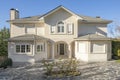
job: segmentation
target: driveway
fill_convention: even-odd
[[[72,77],[66,77],[59,79],[60,78],[54,79],[49,79],[49,78],[47,79],[43,77],[44,70],[42,65],[41,63],[37,63],[33,65],[27,64],[23,66],[15,66],[11,68],[8,68],[4,70],[5,69],[0,69],[0,80],[120,80],[120,63],[118,63],[114,61],[110,61],[106,62],[92,63],[85,63],[81,62],[79,65],[79,68],[81,72],[81,75],[80,76]]]

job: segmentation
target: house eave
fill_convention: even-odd
[[[94,21],[90,20],[92,21],[84,20],[79,20],[80,23],[90,24],[93,23],[91,24],[95,23],[108,24],[114,22],[111,20],[107,20],[109,21],[105,20],[107,21],[99,21],[95,20],[97,21]]]
[[[75,41],[110,41],[114,39],[111,38],[88,38],[84,39],[74,38]]]
[[[29,20],[17,20],[19,21],[15,20],[9,20],[6,22],[13,23],[44,23],[44,21],[36,20],[37,21],[33,20],[35,21]]]

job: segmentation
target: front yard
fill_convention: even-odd
[[[23,66],[19,65],[18,67],[17,64],[11,68],[4,69],[0,69],[0,80],[117,80],[117,79],[119,80],[120,78],[120,63],[119,63],[115,61],[110,61],[106,62],[92,63],[86,63],[80,62],[78,66],[79,71],[80,69],[81,75],[72,77],[73,76],[69,77],[69,76],[61,78],[45,78],[43,74],[44,72],[45,74],[45,71],[43,67],[42,63],[37,63],[33,65],[27,64]]]

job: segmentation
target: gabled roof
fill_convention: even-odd
[[[40,17],[45,17],[55,12],[60,9],[63,9],[68,12],[79,17],[81,16],[79,16],[70,10],[61,5],[55,8],[43,15]]]
[[[86,35],[80,36],[77,38],[74,39],[76,40],[112,40],[106,36],[104,36],[96,34],[88,34]]]
[[[78,14],[76,14],[70,10],[61,5],[57,7],[46,13],[42,15],[32,16],[21,18],[13,20],[8,20],[8,22],[12,22],[17,21],[15,22],[24,21],[39,21],[40,18],[45,17],[49,15],[62,8],[63,9],[70,13],[79,17],[79,21],[83,22],[84,23],[94,22],[101,23],[111,23],[112,21],[111,20],[107,20],[99,18],[89,17],[91,16],[85,16]]]
[[[45,38],[42,36],[40,36],[32,34],[24,34],[26,35],[16,36],[18,37],[9,38],[8,41],[27,41],[30,40],[28,41],[39,40],[50,40],[46,38]]]

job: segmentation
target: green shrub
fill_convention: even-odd
[[[46,73],[47,75],[59,77],[62,76],[60,77],[67,76],[73,76],[80,75],[80,73],[77,69],[77,67],[79,63],[76,59],[68,59],[64,60],[62,59],[57,60],[59,61],[49,62],[44,60],[42,61],[43,63],[44,68],[45,67],[47,72]]]
[[[115,59],[119,59],[120,55],[120,41],[116,40],[112,41],[112,57]]]
[[[45,61],[43,58],[42,62],[47,71],[47,75],[48,73],[50,75],[52,72],[54,64],[54,62],[51,62]]]
[[[12,66],[12,59],[11,58],[7,58],[0,64],[0,68],[4,68],[4,69],[8,67],[8,66]]]

